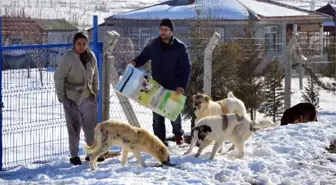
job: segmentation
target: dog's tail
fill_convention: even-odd
[[[252,121],[252,125],[251,123],[252,128],[250,129],[254,130],[258,130],[267,128],[271,128],[276,127],[280,125],[280,122],[279,121],[275,123],[273,121],[266,119],[258,121]]]
[[[230,98],[236,98],[231,90],[229,93],[228,91],[227,97]]]
[[[102,133],[100,127],[97,126],[95,129],[94,138],[95,141],[94,141],[93,145],[89,146],[85,143],[84,144],[84,149],[87,154],[90,154],[95,152],[101,148],[103,138]]]

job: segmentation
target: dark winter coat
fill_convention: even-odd
[[[169,89],[175,91],[177,87],[181,87],[185,89],[189,82],[191,70],[191,66],[188,53],[185,44],[173,36],[169,44],[163,42],[160,37],[159,37],[150,41],[145,47],[138,57],[133,60],[136,62],[136,67],[142,66],[151,59],[151,65],[152,75],[153,79],[163,86],[164,88]]]

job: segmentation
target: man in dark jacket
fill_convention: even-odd
[[[160,36],[150,41],[145,47],[138,57],[135,58],[131,63],[136,67],[142,66],[151,59],[152,78],[160,84],[165,88],[171,90],[176,91],[177,94],[183,94],[189,82],[190,76],[190,70],[191,66],[188,53],[187,52],[186,45],[181,41],[173,36],[174,23],[169,19],[163,19],[160,24],[159,30]],[[165,129],[165,118],[160,115],[153,112],[153,126],[154,134],[160,139],[167,145]],[[173,129],[173,133],[176,138],[176,144],[180,145],[184,143],[183,135],[184,133],[181,126],[181,116],[179,115],[175,122],[171,122]]]

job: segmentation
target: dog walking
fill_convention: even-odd
[[[131,63],[136,67],[140,67],[146,64],[151,59],[151,70],[153,79],[166,89],[176,91],[177,94],[183,94],[190,80],[191,66],[186,46],[182,41],[173,36],[174,24],[172,20],[168,19],[163,19],[159,26],[159,30],[160,36],[150,41],[143,50]],[[153,126],[154,134],[168,146],[166,139],[165,118],[157,113],[153,112]],[[184,143],[184,137],[183,139],[184,132],[181,125],[181,116],[179,115],[175,122],[171,122],[176,140],[176,144],[180,145]]]
[[[97,100],[99,88],[98,74],[97,61],[95,55],[88,47],[88,36],[81,32],[74,34],[73,48],[61,57],[54,75],[55,88],[58,99],[63,105],[64,109],[69,141],[69,146],[71,155],[70,162],[74,165],[81,165],[82,163],[78,156],[80,135],[81,128],[83,129],[85,136],[86,143],[91,146],[94,141],[94,130],[97,124]],[[100,156],[97,161],[104,161],[104,157]],[[85,159],[89,162],[89,155]]]

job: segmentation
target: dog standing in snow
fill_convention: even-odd
[[[312,103],[299,103],[290,108],[285,110],[281,119],[281,125],[293,124],[302,123],[312,122],[317,121],[317,111],[315,107]]]
[[[252,121],[245,116],[241,116],[237,114],[233,113],[228,114],[218,115],[205,117],[199,120],[193,130],[192,140],[190,146],[188,150],[184,155],[191,153],[195,145],[198,140],[202,141],[195,156],[196,158],[201,154],[203,150],[214,142],[215,142],[210,158],[210,159],[214,159],[216,154],[219,150],[225,141],[231,140],[234,145],[238,148],[239,152],[238,158],[243,158],[245,154],[244,153],[245,142],[250,138],[256,130],[271,127],[276,127],[281,123],[274,123],[269,120],[262,120],[258,122]]]
[[[198,93],[192,97],[193,106],[195,113],[197,119],[195,121],[196,123],[200,119],[207,116],[218,115],[230,113],[235,113],[241,116],[245,116],[246,114],[246,109],[244,103],[239,99],[235,97],[231,91],[227,94],[227,98],[219,101],[214,101],[207,95]]]
[[[227,98],[224,99],[219,101],[212,101],[210,97],[207,95],[198,93],[192,97],[194,110],[195,112],[196,118],[195,123],[196,123],[202,118],[209,116],[226,114],[231,113],[235,113],[240,116],[245,116],[247,111],[246,110],[244,103],[233,95],[233,92],[229,91],[227,95]],[[197,141],[197,146],[199,146],[200,145],[202,141]],[[231,148],[228,150],[233,150],[235,147],[234,143]],[[221,153],[223,148],[224,147],[221,147],[219,152]]]
[[[163,164],[170,165],[170,154],[167,148],[162,141],[155,136],[144,129],[135,127],[128,124],[117,121],[108,120],[98,124],[95,129],[95,136],[94,134],[95,141],[92,146],[88,146],[84,143],[84,148],[87,153],[90,154],[90,164],[91,170],[97,169],[97,158],[102,154],[112,148],[112,146],[122,146],[122,157],[121,161],[122,165],[125,165],[127,161],[128,151],[132,151],[135,157],[142,167],[145,167],[146,165],[140,153],[140,152],[144,152],[151,155]]]

